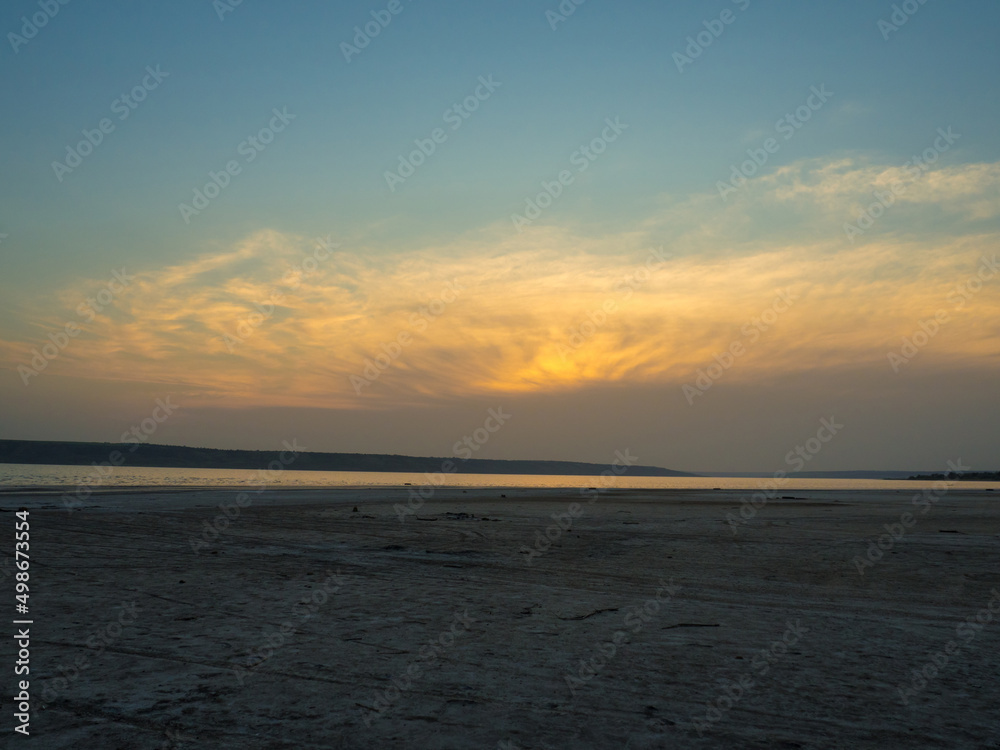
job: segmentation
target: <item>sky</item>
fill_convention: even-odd
[[[958,458],[975,469],[995,469],[1000,433],[1000,157],[997,29],[1000,6],[986,0],[808,3],[755,0],[667,3],[645,0],[308,2],[11,0],[0,12],[0,139],[0,439],[116,441],[131,429],[152,443],[269,450],[295,438],[307,450],[447,456],[469,435],[477,457],[610,461],[625,448],[644,463],[692,471],[787,471],[789,452],[807,445],[808,470],[946,470]]]

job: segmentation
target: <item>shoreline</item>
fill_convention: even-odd
[[[751,478],[755,483],[716,487],[636,487],[607,485],[598,478],[592,483],[558,485],[421,483],[332,485],[269,485],[260,491],[261,483],[231,484],[208,484],[98,485],[90,492],[90,496],[156,493],[251,492],[258,495],[261,491],[270,493],[349,492],[417,492],[428,489],[434,492],[534,492],[598,490],[602,493],[612,492],[627,493],[694,493],[710,495],[716,493],[751,493],[767,490],[782,493],[794,492],[889,493],[921,492],[930,489],[937,489],[942,480],[878,480],[893,483],[893,486],[836,486],[814,486],[817,480],[807,479],[796,482],[792,477],[776,488],[760,478]],[[0,500],[12,497],[39,497],[66,494],[80,494],[81,488],[90,488],[87,483],[58,485],[0,485]],[[1000,493],[1000,482],[960,481],[947,481],[948,491]],[[876,480],[849,480],[858,483],[869,483]]]
[[[933,492],[928,488],[863,490],[782,488],[768,495],[761,487],[734,489],[575,487],[509,487],[425,486],[425,497],[417,486],[299,487],[274,487],[261,489],[240,485],[221,487],[129,487],[101,489],[82,499],[68,496],[66,488],[19,489],[0,490],[0,506],[7,511],[19,508],[46,510],[142,512],[148,510],[180,510],[228,505],[241,496],[248,507],[297,507],[363,505],[369,508],[391,507],[400,504],[446,503],[450,505],[494,503],[501,507],[516,507],[518,503],[582,502],[596,495],[598,504],[633,504],[672,507],[681,505],[708,506],[732,506],[737,510],[751,500],[757,505],[779,507],[870,504],[874,506],[887,502],[902,502],[935,494],[943,500],[954,498],[991,504],[1000,497],[992,488],[979,489],[956,483],[946,490]]]

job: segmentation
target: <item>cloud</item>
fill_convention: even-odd
[[[763,193],[779,202],[803,202],[812,204],[832,216],[839,216],[849,221],[876,199],[873,193],[897,190],[894,201],[923,211],[930,207],[960,219],[990,219],[1000,215],[1000,163],[957,165],[922,171],[919,165],[911,161],[899,166],[890,166],[867,163],[856,159],[846,158],[832,161],[809,160],[782,167],[758,179]],[[891,223],[893,227],[910,218],[910,213]]]
[[[751,382],[791,373],[861,366],[887,368],[886,354],[938,310],[948,309],[950,322],[920,356],[928,365],[963,367],[995,360],[1000,319],[999,277],[959,308],[951,297],[998,245],[996,229],[919,236],[883,232],[852,245],[839,224],[871,190],[900,177],[898,168],[845,160],[800,162],[760,178],[726,203],[712,193],[664,201],[663,209],[629,234],[581,237],[566,227],[535,226],[518,235],[497,225],[439,246],[398,255],[366,254],[352,247],[324,249],[320,240],[268,230],[255,233],[236,245],[183,263],[130,271],[136,278],[90,322],[81,320],[76,308],[102,283],[84,281],[54,295],[54,306],[32,311],[40,334],[31,341],[0,340],[0,356],[8,368],[27,363],[47,334],[73,320],[85,331],[42,373],[103,380],[164,384],[204,403],[228,406],[308,406],[370,410],[488,394],[565,392],[606,384],[680,385],[738,340],[747,350],[726,377],[735,382]],[[931,170],[907,190],[901,202],[967,218],[996,217],[1000,164],[980,164]]]

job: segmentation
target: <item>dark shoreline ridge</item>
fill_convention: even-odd
[[[995,472],[970,472],[952,473],[954,472],[916,475],[908,477],[908,479],[929,481],[934,480],[961,481],[1000,481],[1000,471]]]
[[[0,463],[21,464],[82,465],[107,463],[117,451],[122,460],[115,459],[117,465],[154,468],[251,469],[261,469],[279,458],[281,451],[228,450],[152,444],[14,440],[0,440]],[[485,474],[569,475],[598,475],[609,469],[614,457],[606,464],[560,461],[530,460],[508,460],[419,457],[379,454],[331,453],[302,451],[284,468],[295,471],[407,472],[411,473],[438,472]],[[672,477],[699,475],[657,467],[634,465],[627,468],[626,475]],[[455,467],[452,471],[446,462]]]

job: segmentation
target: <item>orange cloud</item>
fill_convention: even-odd
[[[950,321],[921,355],[928,362],[962,365],[997,359],[1000,318],[1000,275],[958,306],[955,289],[978,272],[983,257],[994,258],[998,234],[956,236],[946,242],[876,238],[854,247],[832,226],[777,245],[742,241],[751,218],[746,202],[806,197],[833,211],[851,204],[857,191],[883,179],[886,171],[836,162],[816,167],[779,170],[728,208],[701,195],[676,204],[632,234],[584,239],[565,229],[535,226],[516,236],[493,227],[449,245],[403,255],[367,254],[273,231],[260,231],[232,248],[174,265],[132,271],[135,278],[92,322],[81,321],[75,308],[95,287],[87,282],[59,291],[56,308],[35,312],[41,329],[48,332],[74,320],[84,331],[42,372],[92,379],[162,383],[194,399],[224,405],[284,405],[377,408],[473,394],[560,391],[606,382],[680,385],[738,341],[747,349],[727,376],[737,381],[858,363],[887,368],[886,355],[939,309],[948,309]],[[978,216],[993,210],[997,164],[929,173],[922,188],[907,195],[949,206],[965,198]],[[9,368],[26,365],[45,334],[30,342],[0,341],[0,356]],[[686,222],[689,229],[661,249],[641,248],[641,240],[665,222]]]

